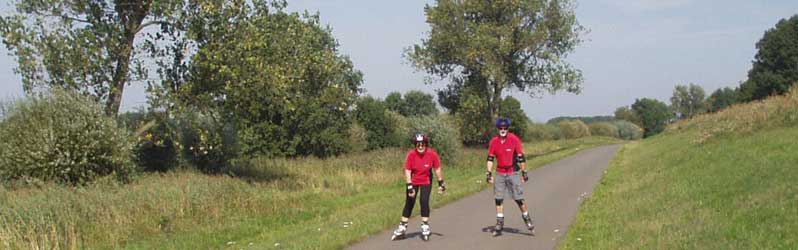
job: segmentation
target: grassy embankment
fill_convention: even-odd
[[[36,188],[0,188],[0,249],[239,249],[336,249],[396,224],[403,204],[403,183],[401,167],[406,149],[388,149],[379,151],[322,160],[311,158],[288,160],[257,159],[248,169],[241,169],[248,177],[209,176],[188,171],[146,175],[131,184],[119,185],[112,182],[102,182],[83,187],[73,188],[49,184]],[[444,165],[448,191],[445,195],[433,195],[431,203],[437,207],[483,189],[485,149],[466,149],[459,163],[453,166]],[[530,168],[538,167],[591,146],[620,142],[616,139],[592,137],[583,139],[526,144],[527,154],[540,155],[528,161]]]
[[[798,145],[798,93],[794,92],[790,96],[774,97],[765,101],[735,106],[715,114],[709,114],[671,125],[664,134],[638,142],[627,144],[618,154],[592,196],[583,204],[566,240],[560,244],[560,249],[798,249],[798,243]]]

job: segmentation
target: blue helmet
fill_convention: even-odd
[[[497,128],[505,127],[509,127],[511,123],[510,119],[508,118],[498,118],[495,124]]]

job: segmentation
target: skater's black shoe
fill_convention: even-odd
[[[493,231],[494,236],[497,236],[502,234],[502,232],[504,224],[504,217],[497,217],[497,222],[495,227],[494,228],[494,233]]]
[[[406,224],[400,224],[397,229],[393,232],[393,234],[391,238],[392,242],[394,240],[404,239],[407,228]]]
[[[429,240],[431,232],[430,226],[428,224],[424,223],[423,225],[422,223],[421,230],[422,236],[422,240],[427,241]]]
[[[534,223],[530,216],[528,215],[522,215],[522,219],[523,219],[526,226],[532,235],[534,235],[534,230],[535,228]]]

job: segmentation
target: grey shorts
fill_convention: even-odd
[[[513,174],[508,174],[496,173],[494,180],[494,195],[495,199],[504,199],[506,192],[509,192],[511,197],[515,200],[523,199],[523,191],[522,182],[520,176],[518,172],[514,172]]]

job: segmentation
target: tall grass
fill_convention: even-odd
[[[325,159],[308,158],[292,159],[277,159],[257,158],[232,170],[235,176],[211,176],[189,171],[180,171],[146,175],[125,186],[109,180],[80,187],[67,187],[47,183],[38,188],[0,187],[0,249],[243,249],[336,249],[396,224],[401,212],[403,197],[402,161],[408,149],[386,149]],[[448,188],[446,195],[433,195],[431,203],[436,207],[486,188],[483,182],[485,149],[464,149],[458,165],[443,166]],[[540,166],[590,146],[619,142],[609,138],[586,138],[573,140],[526,145],[528,154],[537,155],[528,161],[530,167]]]
[[[640,142],[627,144],[614,160],[593,195],[582,206],[575,222],[560,249],[796,249],[798,242],[798,188],[795,184],[798,174],[795,164],[798,160],[798,145],[793,138],[798,138],[798,94],[794,90],[790,95],[774,97],[764,101],[735,106],[715,114],[710,114],[674,124],[665,133]]]

